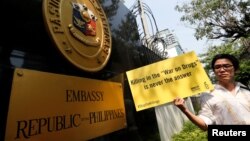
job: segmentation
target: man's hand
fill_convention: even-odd
[[[183,111],[186,110],[185,101],[183,98],[175,98],[177,99],[173,99],[175,100],[173,101],[175,106],[176,106],[181,110]]]

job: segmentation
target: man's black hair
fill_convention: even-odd
[[[219,54],[215,55],[211,63],[211,66],[214,71],[214,66],[215,62],[219,59],[226,59],[230,60],[233,65],[235,70],[238,70],[239,68],[239,62],[237,58],[232,55],[228,54]]]

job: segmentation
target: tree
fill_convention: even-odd
[[[206,54],[201,54],[200,57],[204,59],[201,61],[205,64],[205,68],[209,75],[211,73],[211,69],[210,64],[211,60],[215,54],[222,53],[227,53],[235,55],[240,61],[240,70],[236,76],[236,80],[237,80],[249,86],[250,74],[250,69],[249,52],[246,51],[250,48],[250,0],[192,0],[191,2],[176,6],[176,10],[185,14],[181,17],[181,21],[187,22],[194,27],[195,31],[195,36],[198,40],[204,37],[208,39],[220,39],[225,41],[225,43],[219,46],[210,46]]]
[[[214,55],[222,53],[226,53],[234,55],[235,57],[239,59],[240,63],[240,68],[238,72],[236,72],[236,76],[235,79],[240,82],[244,84],[249,86],[250,84],[250,60],[246,58],[241,58],[242,53],[244,46],[242,46],[240,40],[239,42],[229,43],[223,44],[219,46],[213,46],[209,47],[207,53],[202,54],[201,53],[200,58],[204,58],[200,61],[204,64],[205,64],[205,69],[208,74],[210,74],[210,77],[212,81],[215,81],[215,79],[213,75],[211,75],[212,69],[210,65],[210,61],[211,62]]]
[[[208,39],[232,39],[232,41],[242,38],[246,38],[250,36],[250,0],[193,0],[189,3],[185,3],[182,5],[177,5],[176,8],[177,11],[186,13],[181,17],[181,21],[185,21],[194,26],[195,30],[195,36],[197,39],[201,39],[206,36]]]

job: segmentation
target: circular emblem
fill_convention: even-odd
[[[43,14],[46,27],[50,35],[56,46],[63,55],[73,64],[77,67],[85,71],[95,72],[100,70],[104,68],[108,61],[110,57],[111,51],[111,34],[108,21],[102,8],[98,1],[94,0],[44,0],[43,5]]]

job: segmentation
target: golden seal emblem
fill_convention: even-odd
[[[110,57],[111,53],[111,34],[109,24],[106,16],[100,4],[97,0],[44,0],[43,5],[43,15],[46,27],[50,36],[59,50],[67,60],[77,67],[85,71],[94,72],[100,71],[104,68],[108,61]]]

